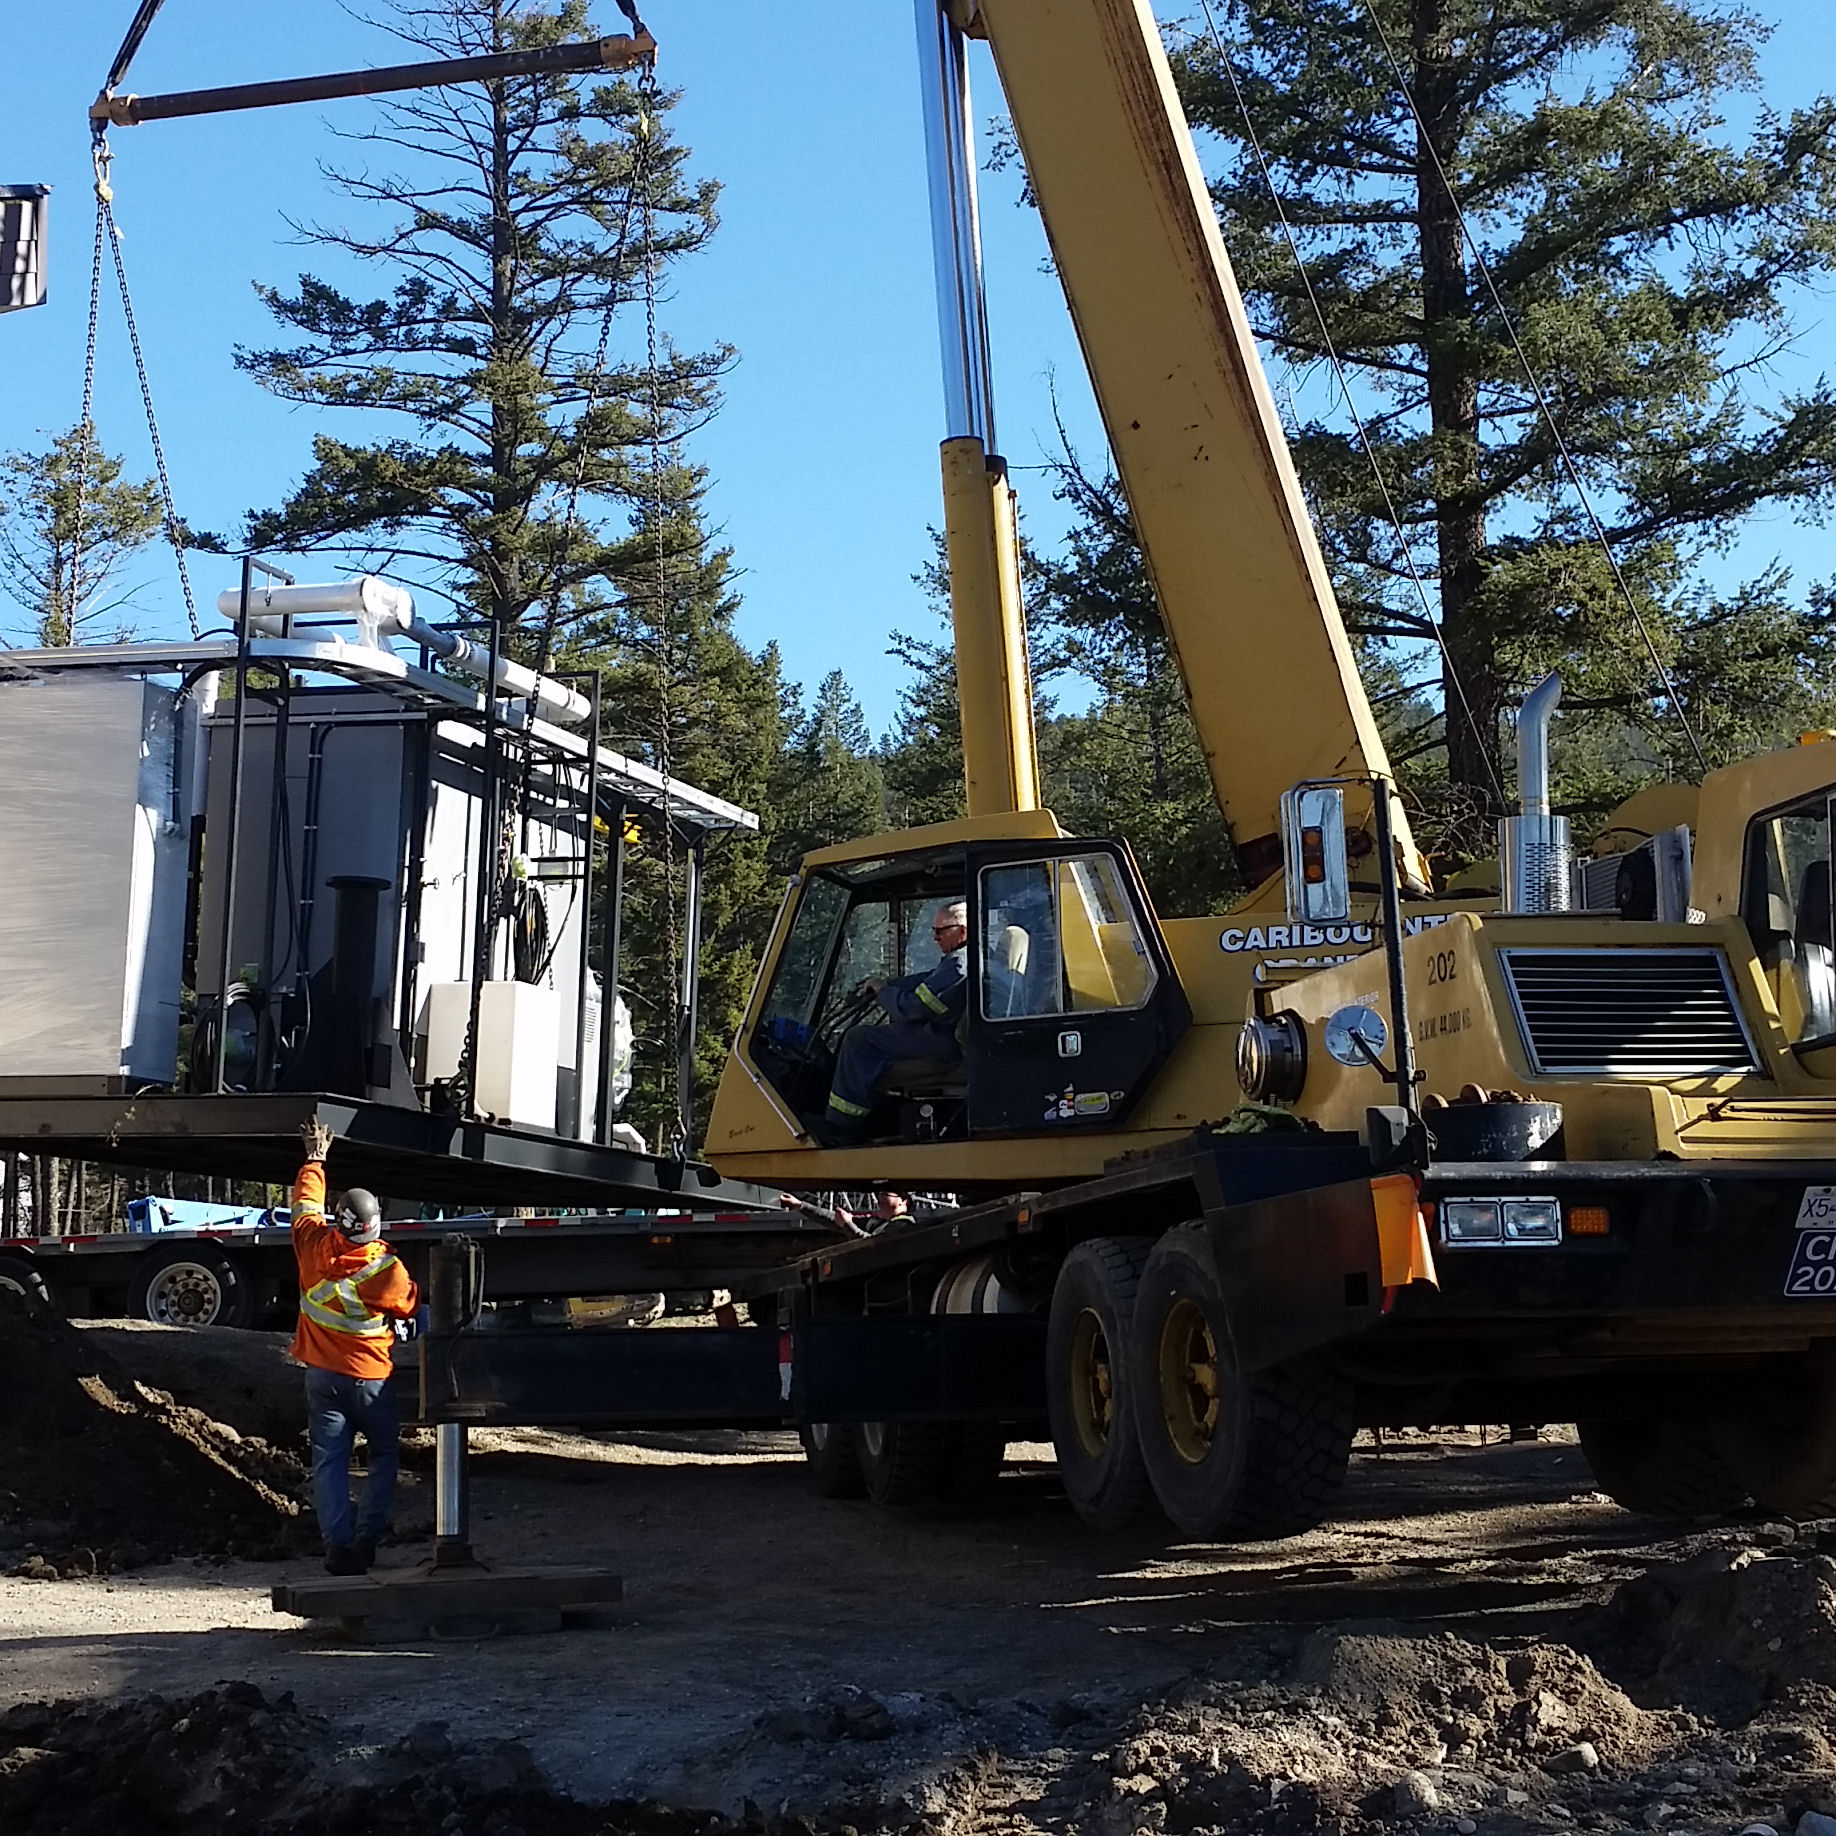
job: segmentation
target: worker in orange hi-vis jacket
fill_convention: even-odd
[[[330,1574],[366,1573],[388,1521],[399,1464],[399,1408],[389,1388],[396,1321],[414,1319],[421,1304],[416,1284],[381,1239],[380,1205],[372,1194],[358,1187],[343,1192],[329,1222],[325,1207],[325,1162],[332,1140],[330,1130],[316,1121],[301,1125],[307,1153],[292,1192],[291,1226],[300,1284],[299,1322],[291,1351],[304,1366],[315,1501]],[[355,1526],[350,1485],[350,1458],[359,1432],[368,1444],[368,1477]]]

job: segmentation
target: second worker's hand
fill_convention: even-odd
[[[327,1157],[333,1140],[332,1130],[316,1118],[301,1123],[300,1131],[308,1160],[323,1163]]]

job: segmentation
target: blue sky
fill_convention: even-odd
[[[724,187],[719,235],[674,277],[663,320],[685,348],[726,341],[739,349],[722,413],[697,437],[692,455],[711,471],[710,513],[741,569],[741,633],[753,644],[776,638],[791,676],[812,684],[829,668],[844,670],[877,730],[894,719],[902,669],[884,655],[889,632],[932,629],[914,574],[924,563],[937,510],[936,448],[941,418],[911,0],[811,0],[791,9],[743,0],[646,0],[644,12],[663,47],[663,79],[684,91],[673,129]],[[342,154],[332,129],[364,127],[373,106],[360,100],[115,131],[117,210],[180,511],[200,527],[233,530],[245,509],[277,502],[307,461],[314,416],[272,401],[232,368],[231,348],[273,337],[249,284],[327,268],[323,254],[293,245],[285,218],[335,220],[343,207],[318,170]],[[75,420],[80,392],[90,221],[86,111],[133,8],[126,0],[65,0],[53,29],[9,32],[8,108],[0,123],[0,180],[53,183],[51,303],[0,321],[0,450],[34,444]],[[982,175],[1000,433],[1036,540],[1061,526],[1044,480],[1028,471],[1052,445],[1053,384],[1075,440],[1095,454],[1101,436],[1037,219],[1017,206],[1013,175]],[[127,87],[151,92],[398,61],[393,44],[331,0],[166,0]],[[1766,57],[1768,94],[1787,106],[1836,81],[1820,0],[1772,0],[1758,9],[1781,23]],[[96,416],[104,439],[140,473],[152,468],[119,312],[105,306]],[[1757,531],[1758,554],[1784,551],[1804,573],[1829,574],[1820,539],[1782,524]],[[140,597],[147,633],[183,630],[175,580],[156,564]],[[1828,301],[1806,312],[1803,368],[1823,368]],[[231,582],[227,565],[194,557],[201,601]],[[990,68],[977,66],[978,116],[1000,107]],[[603,28],[621,29],[609,2]]]

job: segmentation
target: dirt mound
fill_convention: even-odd
[[[189,1554],[279,1559],[313,1546],[304,1468],[297,1456],[240,1432],[134,1379],[90,1336],[14,1295],[0,1294],[0,1474],[0,1568],[40,1580],[106,1572]]]
[[[1526,1642],[1516,1649],[1474,1644],[1451,1634],[1425,1636],[1372,1630],[1353,1633],[1321,1632],[1303,1641],[1285,1671],[1266,1684],[1202,1685],[1177,1704],[1145,1711],[1126,1726],[1108,1758],[1109,1780],[1085,1801],[1085,1813],[1110,1836],[1161,1828],[1182,1832],[1224,1825],[1277,1832],[1310,1829],[1330,1820],[1448,1815],[1469,1820],[1558,1795],[1578,1773],[1633,1770],[1674,1745],[1689,1729],[1677,1718],[1640,1709],[1584,1656],[1562,1645]]]
[[[1727,1726],[1751,1720],[1765,1704],[1806,1685],[1836,1690],[1836,1560],[1818,1546],[1827,1536],[1807,1528],[1783,1546],[1710,1548],[1690,1560],[1652,1570],[1617,1590],[1611,1607],[1628,1642],[1630,1660],[1650,1695],[1682,1704]]]
[[[179,1403],[201,1410],[245,1436],[261,1438],[285,1447],[303,1444],[305,1417],[301,1368],[288,1357],[291,1334],[230,1328],[172,1326],[139,1320],[81,1321],[79,1329],[142,1382],[170,1393]]]
[[[144,1697],[121,1702],[28,1704],[0,1715],[0,1828],[12,1836],[183,1836],[206,1830],[236,1829],[282,1836],[525,1836],[739,1836],[816,1836],[816,1825],[759,1817],[742,1822],[654,1805],[583,1805],[549,1790],[528,1750],[515,1740],[455,1743],[443,1723],[426,1722],[390,1739],[301,1710],[290,1693],[271,1700],[251,1684],[232,1682],[188,1698]]]

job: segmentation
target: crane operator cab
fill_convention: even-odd
[[[1190,1023],[1190,1012],[1127,844],[1112,840],[1040,839],[1029,844],[946,845],[909,852],[910,834],[895,855],[882,837],[811,855],[793,886],[740,1043],[753,1071],[804,1132],[823,1145],[965,1139],[977,1135],[1116,1128],[1150,1083]]]

